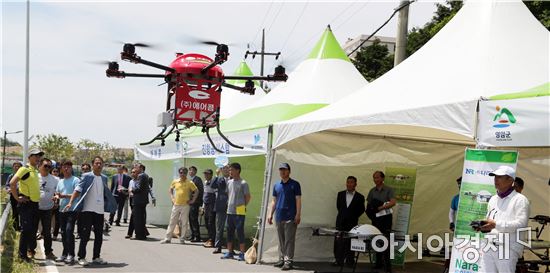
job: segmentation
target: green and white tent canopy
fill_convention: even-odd
[[[233,106],[240,106],[244,109],[221,122],[221,131],[234,143],[244,147],[244,149],[237,149],[230,146],[212,130],[212,138],[217,147],[223,149],[228,156],[243,156],[265,154],[267,150],[268,126],[276,122],[285,121],[319,109],[337,101],[342,98],[367,85],[367,81],[356,69],[338,43],[330,28],[327,28],[318,42],[307,58],[298,65],[289,75],[288,81],[278,85],[269,93],[250,105],[237,99],[232,102]],[[173,139],[167,139],[165,147],[157,143],[146,146],[135,145],[136,160],[155,160],[184,158],[194,158],[215,157],[221,154],[214,150],[204,134],[197,128],[189,132],[182,132],[181,137],[182,141],[176,143]],[[225,98],[222,94],[222,105],[225,105]],[[258,89],[256,93],[263,92]]]
[[[259,88],[259,82],[253,81],[256,87],[256,91],[254,95],[247,94],[239,92],[239,91],[227,88],[224,88],[221,94],[221,105],[220,109],[221,113],[221,120],[229,118],[239,112],[243,110],[243,105],[250,105],[257,101],[265,96],[265,92]],[[239,65],[233,74],[235,76],[254,76],[250,68],[247,63],[243,60]],[[228,80],[227,82],[230,84],[242,87],[245,85],[245,80]]]

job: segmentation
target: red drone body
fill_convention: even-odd
[[[205,126],[210,127],[216,126],[216,118],[220,105],[221,96],[220,89],[222,82],[220,81],[224,75],[221,67],[217,65],[207,71],[204,76],[199,78],[193,75],[201,75],[201,71],[214,61],[210,58],[200,54],[178,54],[178,57],[169,66],[176,71],[177,75],[175,90],[175,114],[174,118],[177,123],[188,127],[193,124],[198,124],[202,122],[204,117]],[[167,72],[168,76],[172,72]]]
[[[161,132],[150,141],[140,144],[145,146],[157,140],[161,140],[161,145],[165,145],[163,140],[175,131],[176,136],[175,140],[179,142],[179,131],[194,126],[199,126],[206,135],[216,151],[222,152],[213,143],[209,133],[209,129],[215,127],[219,135],[231,146],[242,149],[243,148],[232,143],[220,132],[219,121],[220,105],[222,86],[253,95],[255,91],[254,80],[277,81],[286,81],[288,77],[283,66],[276,66],[274,75],[260,76],[225,76],[220,66],[226,61],[229,55],[228,45],[211,42],[205,43],[217,45],[215,60],[201,54],[182,54],[178,53],[176,59],[168,66],[160,64],[143,59],[135,53],[135,47],[149,47],[142,43],[131,44],[124,44],[121,54],[121,59],[129,62],[142,64],[165,71],[165,74],[149,74],[127,73],[120,70],[117,62],[109,62],[106,72],[107,77],[123,78],[130,77],[163,78],[168,85],[167,92],[166,112],[160,113],[158,126],[163,128]],[[245,80],[245,86],[237,86],[224,82],[228,80]]]

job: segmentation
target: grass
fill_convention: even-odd
[[[22,263],[17,259],[18,254],[19,240],[20,233],[15,231],[13,227],[13,221],[11,218],[8,222],[0,248],[1,258],[1,268],[0,272],[23,273],[38,272],[37,264]]]

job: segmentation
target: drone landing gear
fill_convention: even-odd
[[[147,142],[142,143],[138,144],[142,146],[148,145],[152,143],[157,140],[161,140],[161,146],[164,146],[165,144],[165,139],[176,129],[177,125],[175,124],[173,125],[172,125],[169,131],[165,134],[168,128],[167,126],[164,126],[161,132],[151,140]]]
[[[209,131],[210,127],[208,127],[204,126],[202,131],[205,133],[206,133],[207,138],[212,146],[217,152],[221,153],[225,153],[225,152],[217,147],[214,143],[210,136]],[[221,131],[219,127],[219,123],[217,123],[216,128],[219,135],[231,146],[238,149],[244,149],[244,147],[243,146],[239,146],[231,142]]]

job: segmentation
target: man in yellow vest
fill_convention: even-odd
[[[27,250],[31,251],[30,255],[35,256],[32,250],[36,248],[36,235],[38,224],[38,203],[40,199],[40,187],[37,167],[45,153],[36,148],[33,148],[28,151],[28,162],[27,166],[21,167],[13,177],[10,182],[10,191],[12,196],[18,203],[20,215],[21,232],[19,244],[19,258],[25,262],[33,262],[27,255]],[[17,185],[19,182],[19,191],[17,191]]]

